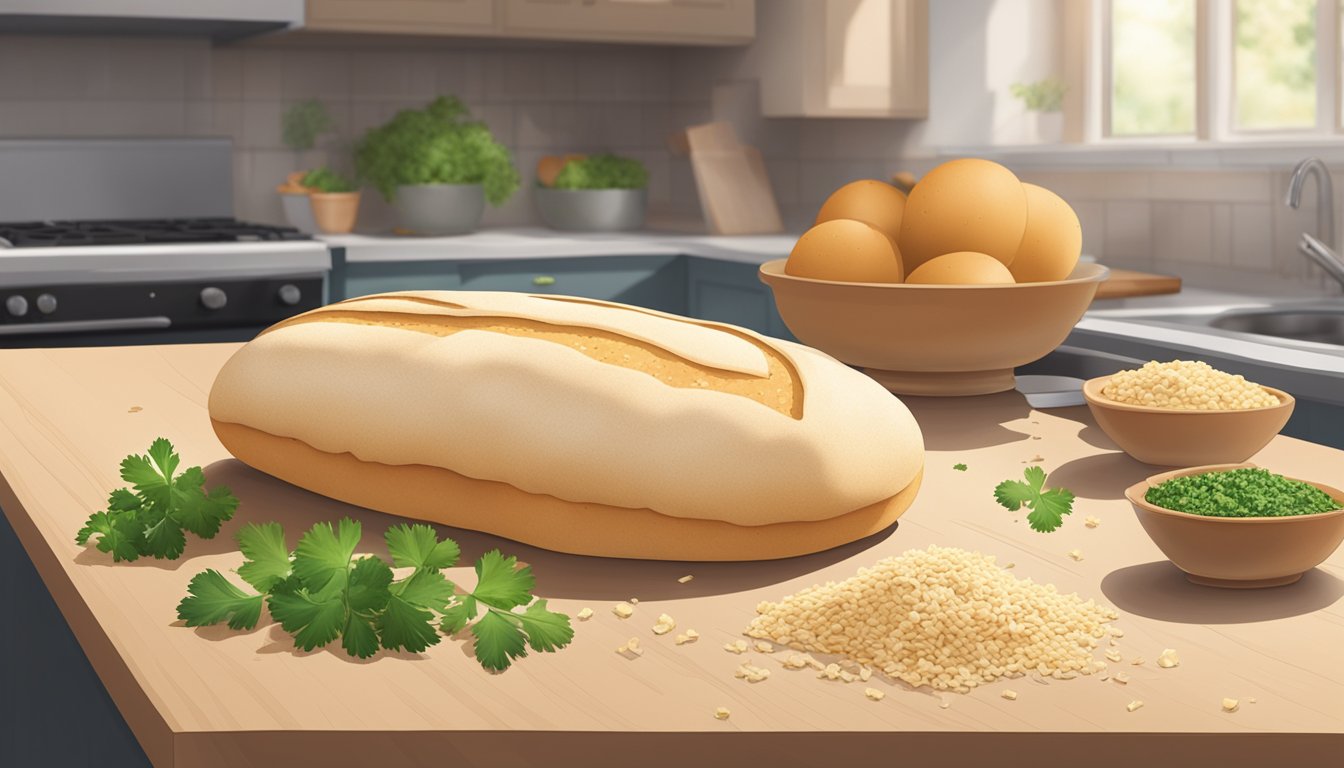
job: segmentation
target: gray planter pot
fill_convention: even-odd
[[[538,213],[543,222],[554,229],[570,231],[615,231],[639,229],[643,226],[647,201],[647,190],[641,189],[570,190],[539,187],[534,188],[534,199]]]
[[[295,194],[281,193],[282,207],[284,216],[288,224],[302,232],[312,234],[317,232],[317,227],[312,209],[310,197],[307,193]]]
[[[397,186],[394,204],[401,228],[415,234],[426,235],[446,235],[470,233],[477,229],[484,211],[485,200],[482,186],[478,184],[426,184]]]

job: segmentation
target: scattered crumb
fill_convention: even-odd
[[[724,645],[724,649],[730,653],[741,654],[748,652],[749,647],[746,641],[739,639]]]
[[[689,574],[676,579],[678,582],[684,584],[689,582],[693,580],[694,576]]]
[[[714,717],[718,720],[727,720],[730,716],[730,710],[725,707],[717,707],[714,712]]]
[[[626,619],[633,615],[633,608],[631,604],[625,602],[621,602],[612,607],[612,612],[620,618]]]
[[[638,605],[639,602],[638,598],[631,597],[627,602],[631,605],[634,606],[634,605]]]
[[[1255,697],[1247,697],[1247,702],[1251,704],[1255,704],[1257,701]]]
[[[1237,711],[1239,708],[1239,700],[1234,698],[1223,698],[1221,703],[1223,711],[1231,713]]]
[[[1031,439],[1035,440],[1039,440],[1043,438],[1040,436],[1032,436]]]
[[[768,678],[770,674],[770,670],[762,667],[756,666],[748,662],[741,665],[735,672],[735,677],[745,680],[750,683],[754,683],[762,681]]]
[[[1005,569],[1013,569],[1015,566],[1015,562],[1009,562],[1002,567]]]
[[[1106,651],[1104,655],[1109,661],[1117,663],[1122,662],[1122,657],[1119,651],[1111,649]]]
[[[1102,674],[1099,678],[1100,681],[1104,682],[1108,680],[1109,680],[1110,676],[1106,674]]]
[[[774,652],[774,648],[771,643],[764,641],[756,641],[753,646],[757,652],[770,654]]]
[[[1097,517],[1093,516],[1089,516],[1085,518],[1085,526],[1089,528],[1094,528],[1098,527],[1101,521]]]
[[[1038,454],[1034,456],[1028,461],[1031,463],[1040,463],[1044,461],[1044,457],[1043,457]]]
[[[1127,712],[1133,712],[1143,707],[1144,706],[1144,702],[1140,700],[1133,700],[1126,706]]]
[[[939,705],[941,709],[948,709],[950,706],[950,700],[946,697],[941,697]]]
[[[652,629],[653,633],[660,636],[666,634],[676,627],[676,621],[669,615],[665,613],[659,616],[656,624]]]
[[[883,691],[869,687],[864,689],[864,695],[869,699],[875,702],[881,700],[885,697],[885,693]]]
[[[128,409],[128,413],[136,413],[140,412],[144,409],[139,406],[132,406]]]
[[[1113,648],[1119,646],[1120,644],[1116,639],[1112,638],[1108,640],[1108,645]],[[1120,661],[1120,659],[1116,659],[1113,661]]]
[[[1175,649],[1164,649],[1159,656],[1157,660],[1158,666],[1162,668],[1172,668],[1177,666],[1181,663]]]
[[[592,609],[588,607],[581,608],[576,615],[579,620],[585,621],[591,618],[594,613]]]
[[[687,629],[686,633],[678,634],[675,639],[675,644],[678,645],[694,642],[699,638],[699,633],[693,629]]]
[[[1006,689],[1001,692],[1001,697],[1007,700],[1013,701],[1017,699],[1018,695],[1016,691],[1010,689]]]
[[[1113,675],[1111,679],[1115,682],[1123,685],[1128,683],[1130,679],[1126,673],[1122,672],[1118,672]]]
[[[1111,627],[1109,631],[1112,637],[1119,638],[1124,637],[1125,632],[1121,629],[1116,627]]]
[[[1135,657],[1130,663],[1135,666],[1140,666],[1144,664],[1146,660],[1142,657]]]
[[[638,638],[631,637],[627,642],[616,649],[617,654],[625,655],[629,658],[633,658],[642,656],[643,650],[640,646],[640,642]]]
[[[871,679],[872,671],[870,668],[866,666],[861,666],[859,674],[859,681],[866,682]]]
[[[1080,549],[1074,549],[1068,552],[1068,556],[1075,561],[1081,561],[1084,559]]]

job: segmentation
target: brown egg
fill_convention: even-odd
[[[903,212],[906,202],[906,194],[890,184],[878,180],[864,179],[845,184],[830,195],[819,211],[814,224],[837,219],[851,219],[866,223],[886,233],[895,241],[899,236]]]
[[[847,219],[835,219],[815,225],[799,238],[785,264],[784,273],[794,276],[832,281],[886,283],[900,283],[904,275],[901,257],[894,240],[881,231],[863,222]]]
[[[584,159],[586,155],[570,153],[563,156],[544,156],[538,162],[536,173],[537,179],[543,186],[552,187],[558,176],[567,164],[573,160]]]
[[[907,269],[912,270],[937,256],[954,252],[969,251],[990,255],[1005,265],[1011,264],[1026,228],[1027,208],[1026,196],[1017,177],[1001,165],[983,159],[959,159],[943,163],[925,175],[911,191],[905,207],[899,238],[899,246]]]
[[[1026,229],[1017,253],[1008,267],[1018,283],[1064,280],[1074,269],[1081,253],[1082,235],[1079,219],[1067,202],[1049,190],[1033,184],[1022,183],[1026,195],[1028,212]]]
[[[912,271],[905,282],[912,284],[1008,284],[1015,283],[1012,274],[1000,261],[986,254],[974,252],[957,252],[941,255],[929,260]]]

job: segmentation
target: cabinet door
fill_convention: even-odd
[[[405,33],[416,34],[493,34],[496,30],[496,0],[307,0],[305,28],[315,30],[338,30],[356,32]]]
[[[629,42],[722,44],[740,44],[750,42],[755,36],[755,0],[504,0],[503,27],[506,36],[537,37],[577,40]]]
[[[684,315],[686,307],[684,258],[677,256],[602,256],[598,257],[482,261],[462,263],[458,266],[463,290],[512,291],[539,294],[565,295],[619,302]]]
[[[690,258],[688,266],[688,314],[695,318],[727,323],[747,328],[772,337],[794,340],[778,313],[771,290],[759,281],[757,265],[696,258]]]

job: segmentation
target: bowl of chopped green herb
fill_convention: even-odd
[[[1344,540],[1344,491],[1317,483],[1286,477],[1250,464],[1224,464],[1189,468],[1155,475],[1128,488],[1125,493],[1146,532],[1157,546],[1194,583],[1229,588],[1255,588],[1289,585],[1330,556]]]

